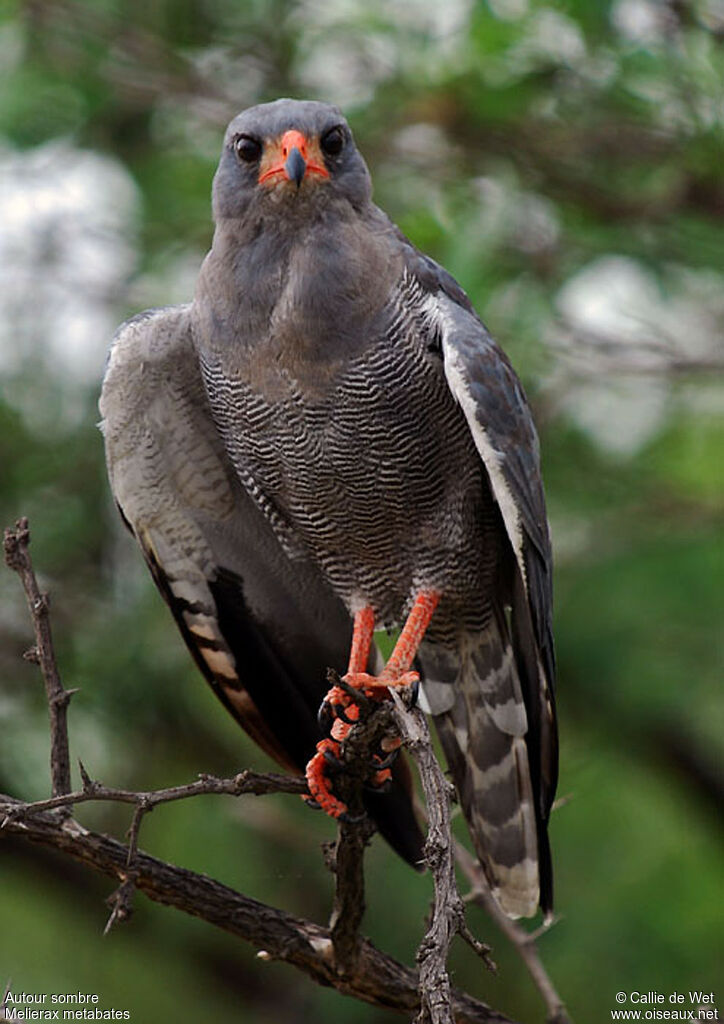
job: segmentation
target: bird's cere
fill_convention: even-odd
[[[314,175],[323,178],[329,178],[329,173],[324,164],[318,142],[307,139],[304,134],[296,130],[287,130],[279,140],[267,144],[260,168],[259,183],[284,180],[294,182],[298,188],[307,174]]]

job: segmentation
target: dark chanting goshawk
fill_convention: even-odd
[[[119,328],[110,354],[101,401],[108,469],[114,496],[198,666],[223,703],[257,743],[287,769],[306,773],[312,799],[337,818],[347,811],[325,766],[337,755],[358,705],[339,687],[326,695],[336,719],[326,737],[317,721],[329,667],[344,672],[352,688],[377,697],[420,678],[423,705],[433,717],[480,863],[502,908],[513,917],[552,909],[552,880],[547,825],[558,773],[551,618],[551,551],[534,424],[517,376],[450,274],[414,247],[372,201],[370,175],[339,109],[322,103],[283,99],[241,112],[229,125],[213,187],[214,238],[190,304],[142,312]],[[402,757],[380,772],[389,789],[366,794],[365,808],[394,849],[414,865],[422,860],[422,837],[413,812],[409,771]],[[373,630],[400,625],[400,638],[385,666],[374,643]]]

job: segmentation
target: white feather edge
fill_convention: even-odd
[[[452,393],[464,413],[477,449],[483,461],[490,480],[494,496],[500,508],[506,530],[527,590],[526,569],[523,548],[523,532],[519,510],[502,470],[505,454],[494,447],[485,429],[480,423],[477,415],[478,407],[472,394],[463,363],[451,342],[451,335],[454,330],[454,323],[446,308],[445,300],[438,295],[428,295],[423,302],[424,313],[438,328],[441,334],[445,375]]]

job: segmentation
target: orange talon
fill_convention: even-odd
[[[331,817],[338,818],[347,812],[347,806],[330,792],[329,783],[326,772],[326,763],[324,755],[327,750],[338,758],[340,751],[339,743],[329,739],[324,739],[317,743],[317,752],[307,764],[305,773],[311,797],[304,798],[315,802]]]
[[[349,694],[344,691],[340,686],[333,686],[326,694],[325,699],[331,706],[340,706],[345,708],[351,703],[351,698]]]
[[[350,703],[346,709],[346,714],[349,721],[343,724],[349,725],[350,722],[355,723],[359,720],[360,713],[360,709],[358,705],[351,702],[351,697],[350,699]]]
[[[352,726],[348,723],[339,718],[338,717],[333,724],[331,731],[331,736],[333,740],[340,742],[346,738]]]
[[[382,787],[392,779],[392,774],[391,769],[387,768],[379,771],[372,777],[371,784],[375,787]]]
[[[367,672],[375,623],[375,612],[369,605],[355,613],[349,663],[344,682],[368,699],[379,701],[389,697],[389,688],[415,686],[419,683],[419,674],[410,667],[441,597],[437,591],[420,591],[404,625],[390,658],[378,677]],[[326,695],[320,713],[321,728],[326,728],[329,714],[335,714],[329,737],[317,743],[317,752],[306,765],[306,776],[310,795],[306,799],[322,808],[331,817],[338,818],[346,816],[349,808],[330,791],[325,752],[339,760],[341,745],[360,716],[360,708],[351,695],[339,686],[333,686]],[[383,786],[391,780],[392,774],[388,766],[376,771],[372,778],[374,786]],[[394,750],[400,743],[390,739],[384,748],[386,752]],[[341,709],[336,715],[335,708]]]

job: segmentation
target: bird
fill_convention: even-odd
[[[336,792],[333,766],[364,698],[383,699],[396,687],[419,686],[420,705],[432,716],[478,860],[498,904],[510,918],[552,913],[553,888],[548,826],[558,769],[552,605],[552,556],[536,429],[521,383],[459,284],[445,269],[415,247],[373,201],[370,174],[342,111],[329,103],[285,98],[247,108],[229,123],[212,187],[213,239],[189,303],[142,312],[119,327],[111,347],[99,402],[111,490],[193,657],[216,694],[256,743],[287,769],[307,775],[310,801],[338,818],[349,810]],[[410,772],[402,756],[390,768],[382,758],[364,805],[380,831],[403,858],[420,867],[424,840],[413,807]],[[377,649],[375,631],[400,628],[398,639],[386,664]],[[346,667],[341,686],[328,687],[327,670]]]

